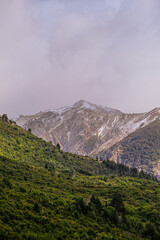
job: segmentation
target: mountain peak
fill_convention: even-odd
[[[73,107],[82,108],[87,108],[93,110],[96,108],[96,105],[84,100],[81,100],[77,102],[73,105]]]
[[[89,109],[94,111],[100,109],[98,110],[102,110],[108,113],[113,114],[118,114],[122,112],[116,109],[110,108],[109,107],[95,104],[89,102],[84,100],[81,100],[77,102],[72,106],[78,108],[82,108]]]

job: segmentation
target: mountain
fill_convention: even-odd
[[[116,164],[109,161],[104,162],[88,157],[80,156],[62,151],[57,147],[35,136],[30,132],[18,126],[13,122],[0,118],[0,204],[0,239],[9,240],[49,240],[69,240],[74,239],[93,240],[91,239],[104,240],[114,239],[117,240],[159,240],[160,236],[160,221],[159,210],[160,186],[159,182],[150,180],[149,175],[139,175],[136,169],[129,169],[121,164]]]
[[[57,109],[53,109],[41,112],[34,115],[25,116],[21,114],[16,120],[17,124],[21,126],[26,129],[31,129],[33,134],[37,136],[42,138],[47,141],[51,141],[55,146],[58,142],[64,151],[71,152],[76,154],[87,155],[95,155],[101,151],[105,149],[109,149],[113,145],[118,142],[137,129],[145,126],[156,119],[160,117],[160,108],[153,109],[153,110],[147,113],[137,114],[126,114],[121,112],[121,111],[89,103],[89,102],[81,100],[70,107],[61,108]]]
[[[119,176],[119,175],[139,177],[143,177],[149,179],[154,179],[151,175],[135,172],[135,169],[130,169],[123,165],[116,164],[111,162],[106,162],[86,156],[81,156],[66,152],[61,151],[58,146],[53,146],[51,142],[46,142],[42,139],[35,136],[29,131],[27,131],[18,126],[13,122],[7,121],[3,122],[0,116],[0,157],[8,158],[24,164],[28,164],[35,168],[40,167],[44,167],[51,170],[52,173],[54,170],[67,172],[71,174],[76,173],[82,173],[89,176],[92,175],[103,175],[101,174],[114,175]]]
[[[100,153],[100,156],[104,159],[108,158],[116,162],[126,164],[131,167],[135,167],[146,171],[157,176],[160,180],[160,120],[157,120],[153,122],[142,128],[138,129],[133,133],[130,134],[121,141],[114,145],[109,149]]]

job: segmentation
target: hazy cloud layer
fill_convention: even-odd
[[[160,18],[159,12],[160,6],[160,0],[135,0],[133,1],[125,0],[57,0],[0,0],[0,114],[6,112],[12,115],[24,113],[34,113],[48,108],[69,105],[80,99],[84,99],[99,104],[105,105],[129,112],[138,112],[147,111],[155,107],[160,106],[160,96],[159,92],[160,86]]]

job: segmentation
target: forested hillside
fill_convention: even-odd
[[[159,240],[160,236],[160,220],[159,211],[160,187],[159,182],[148,180],[153,178],[148,175],[140,176],[135,169],[128,169],[124,177],[125,166],[121,165],[115,165],[110,162],[105,162],[90,158],[63,152],[59,148],[36,137],[29,132],[18,127],[13,123],[0,121],[0,193],[0,239],[15,240],[33,239],[46,240],[50,239],[85,240],[91,240],[95,239],[102,240],[135,240],[146,239]]]
[[[145,171],[149,173],[151,173],[160,178],[160,120],[157,120],[147,126],[144,127],[139,129],[125,138],[123,140],[116,144],[107,151],[105,151],[101,152],[100,156],[104,159],[108,159],[112,160],[116,162],[122,163],[131,167],[134,167],[139,168],[139,166]]]

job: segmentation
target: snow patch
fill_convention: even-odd
[[[87,108],[85,109],[95,110],[97,108],[88,102],[85,102],[85,100],[82,104],[81,108]]]
[[[112,127],[118,122],[119,118],[119,116],[115,116],[113,122],[112,123]]]
[[[71,133],[69,130],[67,134],[68,142],[70,141],[70,137]]]
[[[65,112],[71,108],[72,107],[60,107],[62,108],[54,109],[49,109],[44,112],[55,112],[59,114],[61,114]]]
[[[135,117],[125,125],[120,128],[122,133],[123,134],[127,134],[125,133],[129,134],[135,131],[142,126],[144,127],[145,126],[151,122],[155,120],[154,119],[151,121],[149,120],[150,116],[149,116],[145,118],[140,121],[139,120],[139,119]]]
[[[98,137],[101,136],[105,128],[105,126],[101,126],[101,127],[98,131]]]
[[[107,112],[107,113],[114,114],[120,113],[120,111],[118,110],[107,107],[99,106],[99,107]]]
[[[109,128],[108,124],[105,124],[101,126],[98,131],[98,137],[103,137],[106,133],[106,132]]]

